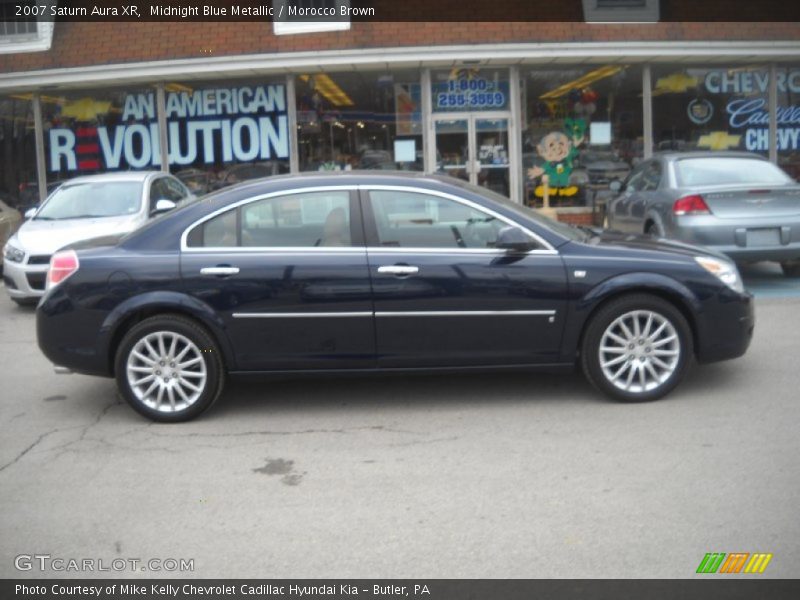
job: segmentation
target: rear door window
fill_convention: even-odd
[[[258,200],[227,211],[193,228],[188,235],[187,242],[189,247],[227,247],[236,246],[257,248],[290,247],[306,248],[321,247],[349,247],[353,245],[350,192],[346,190],[325,191],[291,194]]]

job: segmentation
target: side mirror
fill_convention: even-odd
[[[24,217],[25,219],[29,219],[33,218],[36,214],[38,209],[36,207],[32,208],[31,208],[26,211],[25,210]]]
[[[495,246],[497,248],[513,252],[526,252],[536,247],[535,242],[526,234],[520,228],[509,226],[500,230]]]
[[[155,215],[164,213],[174,209],[177,205],[174,201],[162,198],[156,201],[155,208],[151,211],[151,215]]]
[[[617,179],[613,179],[609,184],[609,189],[614,193],[618,193],[622,188],[622,183]]]

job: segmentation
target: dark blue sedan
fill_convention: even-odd
[[[751,341],[754,324],[752,297],[744,291],[737,269],[728,258],[698,247],[631,235],[605,234],[553,222],[486,190],[449,179],[423,175],[342,173],[276,177],[228,188],[160,218],[120,240],[100,240],[56,253],[51,260],[47,291],[37,310],[38,342],[44,353],[59,369],[116,378],[121,393],[135,410],[156,421],[183,421],[199,415],[220,397],[227,376],[242,374],[364,373],[496,369],[572,369],[578,364],[595,387],[622,401],[658,399],[678,384],[693,361],[710,362],[742,356]]]

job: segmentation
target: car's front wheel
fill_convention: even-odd
[[[115,359],[115,371],[118,387],[123,398],[138,412],[155,421],[170,422],[186,421],[195,417],[210,407],[221,394],[224,384],[224,369],[217,345],[214,340],[205,329],[190,319],[177,315],[159,315],[141,321],[128,332],[120,343]]]
[[[683,314],[673,305],[658,297],[646,294],[635,294],[612,300],[600,309],[587,326],[581,349],[581,360],[584,373],[593,385],[614,398],[626,401],[642,401],[660,398],[674,388],[683,378],[691,362],[693,351],[691,330]]]

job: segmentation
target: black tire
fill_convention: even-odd
[[[20,307],[28,308],[34,307],[38,305],[39,299],[37,298],[18,298],[12,297],[11,300]]]
[[[115,359],[115,375],[120,395],[136,411],[152,420],[162,422],[178,422],[191,420],[212,406],[222,393],[225,382],[225,374],[224,365],[217,344],[207,330],[196,322],[180,315],[165,314],[148,318],[138,323],[127,332],[119,345]],[[168,340],[170,335],[175,338],[188,340],[195,347],[196,353],[188,343],[181,347],[190,349],[190,356],[195,355],[202,360],[194,362],[202,372],[204,366],[205,383],[198,387],[197,397],[190,402],[178,401],[186,406],[177,406],[173,401],[171,406],[164,406],[159,409],[147,405],[149,396],[141,400],[141,388],[136,394],[129,375],[129,359],[133,350],[149,335],[163,333]],[[166,372],[170,365],[164,367],[164,363],[158,363],[165,369],[166,381],[172,374],[174,379],[184,381],[177,369],[174,374]],[[160,376],[153,378],[161,380],[159,367],[154,363],[152,367]],[[148,365],[142,363],[132,369],[145,369]],[[170,392],[169,398],[179,398],[176,392]],[[156,404],[161,407],[162,398],[159,394]],[[188,388],[181,387],[181,391],[185,392]],[[198,379],[189,379],[194,384]]]
[[[800,277],[800,260],[794,260],[792,261],[784,261],[780,263],[781,268],[783,272],[784,276],[793,278]]]
[[[658,226],[654,223],[649,223],[645,230],[645,235],[655,238],[663,237],[660,232]]]
[[[586,377],[596,388],[615,399],[630,402],[655,400],[665,395],[677,386],[684,377],[693,361],[694,355],[692,333],[685,317],[673,304],[661,298],[648,294],[631,294],[611,300],[593,315],[585,330],[581,348],[581,366]],[[647,314],[653,314],[669,323],[662,334],[652,342],[638,342],[634,347],[621,345],[611,353],[606,355],[612,363],[614,356],[619,356],[623,361],[608,370],[619,370],[626,376],[635,371],[637,380],[633,384],[628,380],[628,389],[621,388],[622,382],[614,383],[601,364],[601,343],[608,331],[617,332],[618,319],[624,315],[631,315],[635,311],[642,311],[642,315],[635,315],[643,332],[647,324]],[[644,379],[651,378],[652,389],[639,383],[639,371],[645,372]],[[674,357],[660,358],[653,354],[677,351]],[[665,369],[651,361],[668,362],[673,370]],[[674,331],[676,341],[668,341],[669,331]],[[663,379],[657,380],[651,373],[660,375]],[[661,322],[654,318],[652,324]],[[629,321],[632,333],[633,321]],[[649,338],[642,336],[636,340]]]

